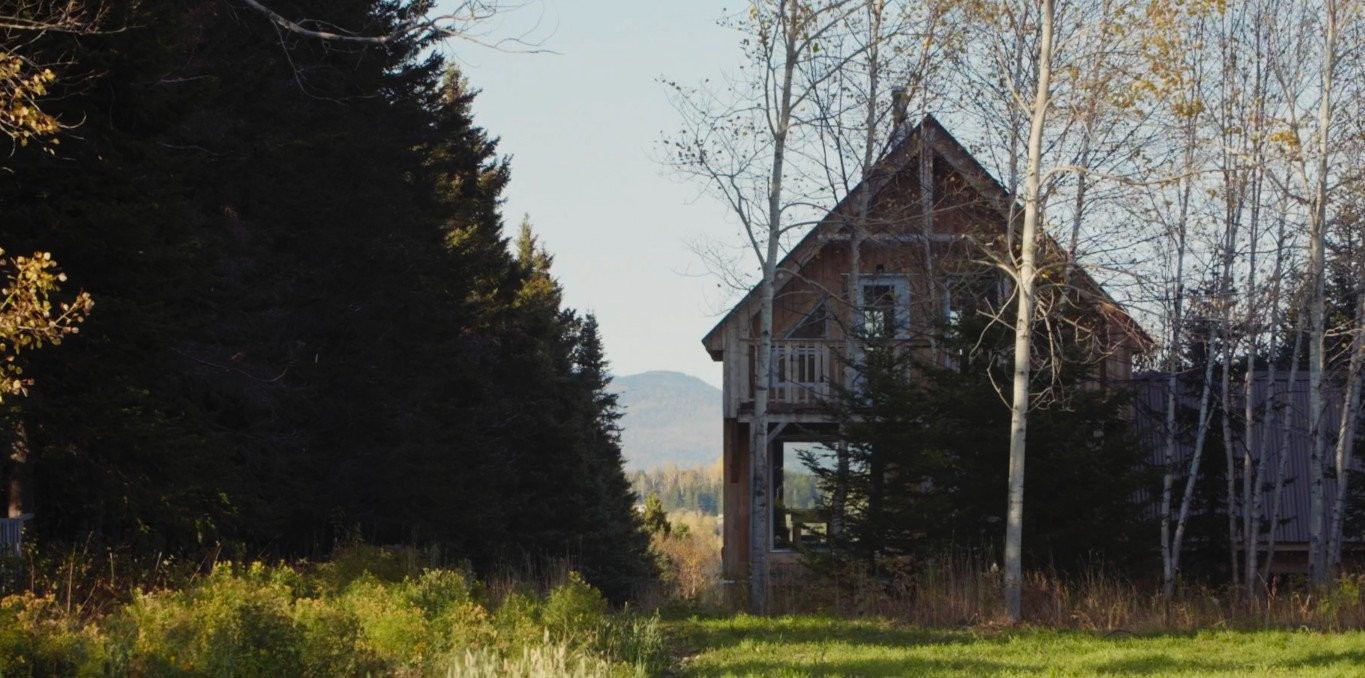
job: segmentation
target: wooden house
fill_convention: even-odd
[[[776,568],[795,560],[795,545],[814,539],[826,527],[813,511],[783,510],[782,466],[795,463],[793,450],[805,443],[831,443],[838,433],[823,404],[837,384],[849,384],[855,372],[841,356],[857,356],[856,328],[873,323],[891,331],[900,345],[933,360],[953,360],[935,345],[930,330],[958,314],[1007,306],[1011,290],[1009,279],[989,264],[992,251],[1007,251],[1012,241],[1007,226],[1018,207],[1013,197],[931,116],[909,129],[903,125],[891,149],[852,192],[791,248],[779,264],[774,303],[773,366],[769,393],[770,485],[767,494],[774,502],[770,563]],[[713,360],[723,362],[724,575],[733,581],[748,578],[751,493],[751,448],[759,301],[757,290],[750,291],[702,340]],[[1098,381],[1129,379],[1133,355],[1151,344],[1149,338],[1093,279],[1077,267],[1066,266],[1063,250],[1047,239],[1041,257],[1053,275],[1065,275],[1094,333]],[[855,240],[859,241],[856,275],[852,265]]]

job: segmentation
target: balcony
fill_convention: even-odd
[[[843,347],[842,342],[827,340],[786,340],[773,342],[773,362],[774,378],[769,394],[769,403],[771,407],[816,408],[834,395],[833,385],[842,377],[842,362],[839,357]],[[751,408],[754,395],[758,342],[749,343],[748,377],[744,382],[740,400]]]

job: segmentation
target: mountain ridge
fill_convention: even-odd
[[[648,470],[673,464],[682,467],[706,466],[716,463],[721,456],[722,444],[721,390],[698,378],[681,372],[662,370],[652,370],[634,374],[614,377],[610,389],[618,395],[623,414],[620,424],[622,428],[622,446],[627,470]]]

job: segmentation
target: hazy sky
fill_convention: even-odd
[[[739,66],[738,34],[715,24],[727,7],[744,7],[743,0],[535,0],[490,30],[505,37],[529,29],[557,54],[519,54],[498,52],[456,41],[443,48],[482,92],[474,104],[476,122],[501,139],[500,152],[512,156],[512,177],[504,212],[510,234],[526,212],[555,260],[554,271],[566,290],[567,305],[597,314],[615,375],[655,369],[680,370],[719,385],[722,372],[703,350],[699,339],[717,320],[718,282],[707,276],[687,244],[704,237],[736,244],[739,233],[722,207],[695,184],[679,182],[657,162],[661,133],[678,128],[679,117],[670,105],[660,76],[691,84]]]

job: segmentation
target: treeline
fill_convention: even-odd
[[[694,511],[714,515],[723,514],[723,479],[721,466],[686,468],[669,465],[662,468],[633,471],[628,477],[637,496],[643,498],[658,496],[664,511]],[[804,508],[819,506],[820,494],[817,476],[798,468],[784,470],[783,489],[784,505],[790,508]]]
[[[0,239],[10,252],[51,251],[69,277],[65,287],[90,292],[97,305],[78,336],[58,347],[18,356],[33,382],[27,397],[5,397],[3,413],[10,509],[36,514],[28,528],[41,541],[88,540],[134,551],[176,553],[223,545],[257,556],[317,556],[344,540],[433,545],[477,568],[530,558],[571,558],[603,589],[617,599],[652,572],[619,452],[616,404],[595,319],[565,308],[546,253],[525,223],[511,251],[499,210],[511,167],[492,136],[473,122],[476,89],[417,35],[375,46],[329,43],[279,32],[262,16],[221,0],[109,4],[95,35],[9,32],[3,49],[30,64],[62,64],[42,110],[73,127],[50,143],[11,144],[0,189]],[[427,4],[344,0],[294,3],[280,10],[382,35],[427,9]]]

